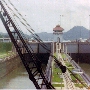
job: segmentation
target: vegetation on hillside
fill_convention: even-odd
[[[9,50],[10,52],[12,48],[12,43],[10,42],[0,42],[0,53],[2,53],[6,52],[6,54]]]
[[[10,55],[11,53],[8,52],[11,51],[12,49],[12,43],[10,42],[0,42],[0,59],[2,59]],[[13,54],[13,53],[12,52],[12,54]]]

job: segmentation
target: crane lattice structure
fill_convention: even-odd
[[[49,83],[45,77],[44,72],[43,74],[43,69],[41,65],[42,64],[40,60],[39,61],[38,57],[32,54],[30,49],[27,44],[25,40],[26,40],[25,36],[24,35],[19,29],[15,23],[10,16],[10,15],[4,5],[2,1],[1,0],[0,3],[1,9],[0,13],[0,17],[9,35],[11,39],[11,40],[13,43],[22,61],[29,75],[29,78],[33,83],[37,89],[41,89],[43,85],[44,85],[46,89],[53,89],[55,88],[51,85],[50,81]],[[27,62],[25,57],[22,52],[22,48],[25,48],[25,51],[29,54],[30,58],[31,58],[30,63],[32,63],[34,64],[30,66],[28,62]],[[61,67],[62,66],[60,62],[59,61],[55,59],[56,63]],[[18,45],[18,40],[21,42],[22,46]],[[42,39],[38,38],[35,37],[38,41]],[[37,82],[41,79],[42,81],[42,83]],[[36,76],[39,76],[37,79]],[[4,0],[3,1],[5,2]]]
[[[39,84],[38,85],[38,80],[41,79],[42,79],[44,83],[42,84],[45,84],[48,89],[54,88],[53,89],[55,88],[51,85],[51,84],[50,82],[49,84],[47,80],[46,80],[44,75],[42,71],[41,64],[40,60],[32,54],[29,48],[28,47],[28,46],[25,41],[23,36],[20,32],[15,24],[12,20],[10,16],[4,6],[0,0],[1,9],[0,16],[3,23],[12,41],[21,59],[29,75],[29,79],[33,82],[36,88],[39,89],[41,88]],[[29,61],[32,63],[33,61],[33,65],[31,66],[29,66],[29,65],[25,59],[25,58],[21,50],[21,48],[23,47],[24,47],[29,55],[32,59],[32,61]],[[22,47],[19,46],[18,43],[18,38],[20,40],[23,46]],[[37,81],[37,79],[35,79],[35,76],[38,74],[40,76]],[[33,73],[33,68],[35,70]],[[18,37],[15,37],[16,36]]]

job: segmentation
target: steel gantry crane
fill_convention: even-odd
[[[11,40],[13,43],[22,61],[29,75],[29,79],[31,80],[37,89],[41,89],[42,85],[43,85],[48,89],[56,89],[50,84],[52,83],[48,82],[46,78],[45,77],[44,72],[43,74],[43,69],[41,65],[42,64],[40,60],[39,60],[37,56],[33,55],[33,53],[31,53],[30,49],[27,44],[25,40],[24,34],[22,33],[21,32],[15,23],[10,16],[10,15],[2,2],[1,0],[0,3],[1,9],[0,13],[0,17],[6,29],[6,30],[8,33],[11,39]],[[24,47],[26,52],[29,54],[30,58],[31,58],[30,63],[32,63],[34,64],[30,66],[25,57],[23,53],[22,52],[22,47]],[[62,66],[60,62],[59,64],[59,62],[55,57],[55,62],[56,62],[59,67],[60,65],[60,67],[64,73],[66,70],[66,68]],[[21,42],[22,46],[19,46],[18,44],[18,40]],[[43,83],[39,84],[39,80],[42,80]],[[38,76],[40,77],[36,78],[37,74]],[[53,57],[52,54],[51,56]]]

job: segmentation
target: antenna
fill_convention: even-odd
[[[62,23],[61,22],[62,21],[61,17],[63,17],[63,15],[60,15],[60,17],[60,27]]]

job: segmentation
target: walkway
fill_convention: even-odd
[[[64,74],[63,72],[63,77],[65,85],[64,83],[65,87],[65,89],[72,90],[76,90],[74,84],[71,80],[71,79],[70,75],[68,71],[67,70]],[[58,55],[60,62],[62,62],[63,65],[66,66],[64,62],[60,53],[58,53]]]
[[[82,74],[80,74],[83,78],[85,82],[86,82],[89,87],[90,85],[90,78],[81,68],[73,59],[71,62],[73,66],[77,69],[78,69],[82,72],[84,73]]]

